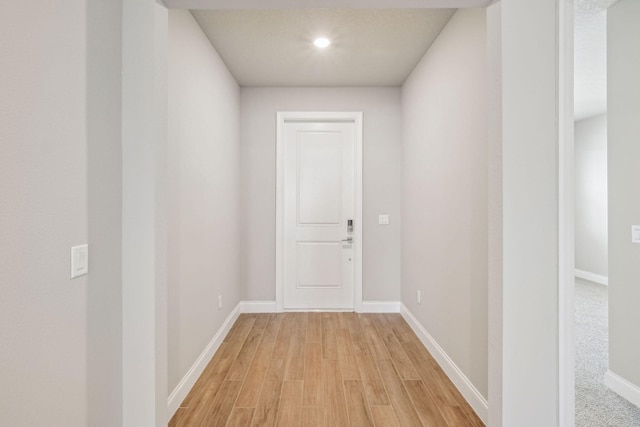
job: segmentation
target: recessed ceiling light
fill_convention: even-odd
[[[328,47],[331,43],[329,39],[322,37],[318,38],[317,37],[314,41],[314,45],[319,48],[324,48]]]

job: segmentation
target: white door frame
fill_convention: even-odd
[[[276,312],[284,311],[284,213],[284,187],[285,123],[290,122],[301,122],[326,121],[354,123],[355,127],[354,132],[355,137],[354,158],[354,258],[354,309],[357,313],[362,311],[362,235],[363,211],[362,207],[363,183],[363,112],[277,112],[276,172],[276,288],[275,292]]]
[[[559,187],[558,191],[559,205],[559,261],[558,282],[559,320],[558,346],[559,354],[559,425],[569,427],[575,425],[575,304],[575,184],[574,123],[574,21],[575,12],[574,0],[563,0],[558,3],[558,173]]]

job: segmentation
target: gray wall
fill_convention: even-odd
[[[238,218],[239,190],[239,87],[189,12],[173,10],[169,13],[168,126],[168,234],[168,302],[169,392],[171,392],[193,364],[240,299]],[[219,294],[223,294],[223,310],[218,310],[217,301]]]
[[[402,90],[404,144],[403,148],[402,255],[402,301],[483,395],[487,396],[487,358],[488,190],[487,135],[486,17],[484,9],[458,10],[405,83]],[[418,288],[422,294],[421,305],[415,300]]]
[[[4,2],[0,16],[0,67],[3,77],[0,81],[0,225],[0,424],[10,426],[58,425],[73,426],[115,426],[121,423],[121,203],[120,131],[121,127],[121,7],[119,2],[73,0],[63,3],[39,2]],[[88,276],[70,280],[70,247],[88,242],[90,250],[90,271]]]
[[[606,278],[608,273],[607,186],[607,118],[605,113],[575,123],[575,268],[584,272],[591,273]]]
[[[275,243],[276,111],[364,111],[364,202],[363,283],[363,300],[368,301],[398,301],[400,297],[400,267],[401,131],[400,88],[241,88],[242,204],[242,263],[247,300],[273,301],[275,297]],[[390,226],[381,226],[376,223],[380,213],[390,214]]]
[[[608,10],[608,133],[609,209],[609,363],[610,370],[640,388],[640,341],[638,337],[640,289],[640,245],[631,243],[630,232],[632,224],[640,225],[640,199],[636,185],[640,182],[640,170],[636,160],[640,158],[640,72],[640,50],[637,45],[640,38],[640,3],[636,0],[621,0]]]

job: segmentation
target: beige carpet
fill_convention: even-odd
[[[580,279],[576,279],[576,414],[576,427],[640,427],[640,409],[608,389],[604,384],[604,378],[608,365],[608,298],[607,287]]]

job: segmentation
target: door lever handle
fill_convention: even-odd
[[[342,240],[342,242],[346,242],[350,244],[353,243],[353,237],[349,237],[347,238]]]

